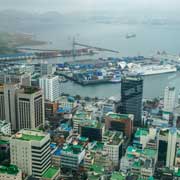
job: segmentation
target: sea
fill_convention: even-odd
[[[170,54],[174,55],[178,55],[180,52],[180,39],[178,38],[180,34],[180,25],[165,25],[143,24],[134,24],[104,23],[90,22],[68,23],[69,22],[61,24],[57,23],[50,26],[49,25],[41,28],[37,28],[29,29],[29,32],[35,34],[35,39],[46,41],[49,42],[45,45],[39,47],[41,48],[56,49],[72,49],[72,42],[74,37],[77,42],[94,46],[116,50],[120,52],[119,54],[103,52],[95,56],[89,57],[76,57],[76,60],[90,59],[95,60],[97,58],[114,57],[137,56],[137,55],[148,56],[148,57],[157,53],[157,51],[165,51]],[[68,94],[73,95],[77,95],[95,97],[106,98],[113,96],[119,98],[121,93],[120,91],[121,87],[121,84],[102,84],[86,86],[82,86],[71,81],[61,84],[61,91]],[[172,73],[148,76],[144,77],[144,82],[143,97],[148,98],[163,97],[165,86],[175,86],[177,94],[178,96],[180,89],[180,72],[175,72],[177,73]],[[64,62],[73,61],[73,58],[56,58],[52,59],[48,59],[41,61],[48,63],[56,64]],[[127,33],[135,33],[137,37],[127,39],[126,37]],[[38,61],[32,63],[39,63],[39,59]]]

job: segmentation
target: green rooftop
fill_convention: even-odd
[[[178,148],[176,154],[177,157],[180,157],[180,148]]]
[[[94,164],[94,166],[93,164],[90,168],[91,171],[93,171],[98,174],[103,174],[104,170],[104,168],[102,166]]]
[[[54,177],[57,173],[59,170],[59,169],[54,167],[50,167],[43,175],[42,178],[45,178],[50,179]]]
[[[81,112],[77,112],[74,116],[74,118],[82,119],[87,118],[88,115],[87,112],[83,111]]]
[[[0,140],[0,145],[4,145],[9,144],[9,141]]]
[[[137,130],[135,134],[135,137],[146,136],[148,135],[148,130],[144,128],[141,128],[137,129]]]
[[[156,155],[157,151],[153,149],[144,149],[143,154],[151,158],[154,158]]]
[[[94,145],[93,150],[97,151],[100,150],[100,151],[103,150],[104,146],[104,143],[98,142],[97,142],[95,146]]]
[[[76,145],[70,144],[66,145],[65,145],[62,150],[64,152],[70,153],[71,152],[74,154],[80,154],[78,153],[82,152],[83,148],[83,146],[79,144]]]
[[[0,166],[0,173],[7,174],[16,175],[20,172],[19,171],[18,167],[14,165],[9,165],[11,166]]]
[[[129,115],[128,114],[124,114],[112,113],[108,113],[107,116],[114,119],[129,119]]]
[[[139,168],[141,167],[141,162],[138,160],[139,161],[135,161],[132,166],[132,167]]]
[[[31,140],[37,141],[41,141],[45,136],[32,135],[28,134],[22,134],[22,136],[18,138],[18,139],[26,141],[33,141]]]
[[[81,126],[85,127],[94,128],[99,128],[103,127],[103,124],[97,121],[98,120],[93,120],[88,119],[84,120],[83,120],[81,124]]]
[[[178,171],[173,173],[175,175],[173,176],[180,177],[180,169],[178,169]]]
[[[110,180],[125,180],[125,175],[124,177],[121,173],[117,172],[114,172],[112,175]]]

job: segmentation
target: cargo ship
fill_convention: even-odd
[[[146,76],[147,75],[154,75],[158,74],[169,73],[176,72],[177,70],[177,68],[175,66],[171,65],[152,65],[144,66],[138,65],[129,69],[129,74]]]
[[[126,37],[126,39],[133,38],[137,37],[136,36],[136,34],[130,33],[132,34],[127,34]]]

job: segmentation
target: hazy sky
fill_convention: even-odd
[[[50,11],[69,12],[94,11],[102,10],[117,11],[139,11],[160,12],[176,12],[180,11],[180,0],[0,0],[0,10],[7,9],[13,9],[31,11]]]

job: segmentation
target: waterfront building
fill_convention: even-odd
[[[33,87],[26,87],[21,89],[21,92],[18,92],[17,95],[17,119],[18,129],[25,129],[23,128],[33,129],[38,127],[42,125],[44,125],[44,99],[42,91],[40,89]]]
[[[17,133],[11,137],[10,142],[10,151],[11,163],[14,164],[20,168],[25,175],[31,176],[31,175],[38,178],[42,177],[42,176],[51,165],[50,140],[50,135],[42,132],[41,131],[31,130],[22,130]]]
[[[126,114],[133,114],[134,116],[134,126],[141,126],[142,124],[142,107],[143,89],[143,80],[142,78],[138,76],[139,77],[126,77],[122,78],[121,87],[121,100],[122,104],[121,113]]]
[[[58,98],[60,94],[59,83],[59,78],[58,76],[48,75],[44,75],[46,76],[42,76],[39,80],[39,85],[42,90],[43,90],[45,99],[50,101],[52,102],[56,100],[58,99],[56,98]]]
[[[130,138],[133,132],[133,125],[134,115],[126,114],[121,114],[109,112],[109,113],[106,114],[105,118],[105,122],[106,130],[109,130],[120,131],[124,133],[124,135]]]
[[[0,180],[22,180],[22,174],[21,170],[16,166],[14,165],[11,165],[7,166],[0,166]]]

